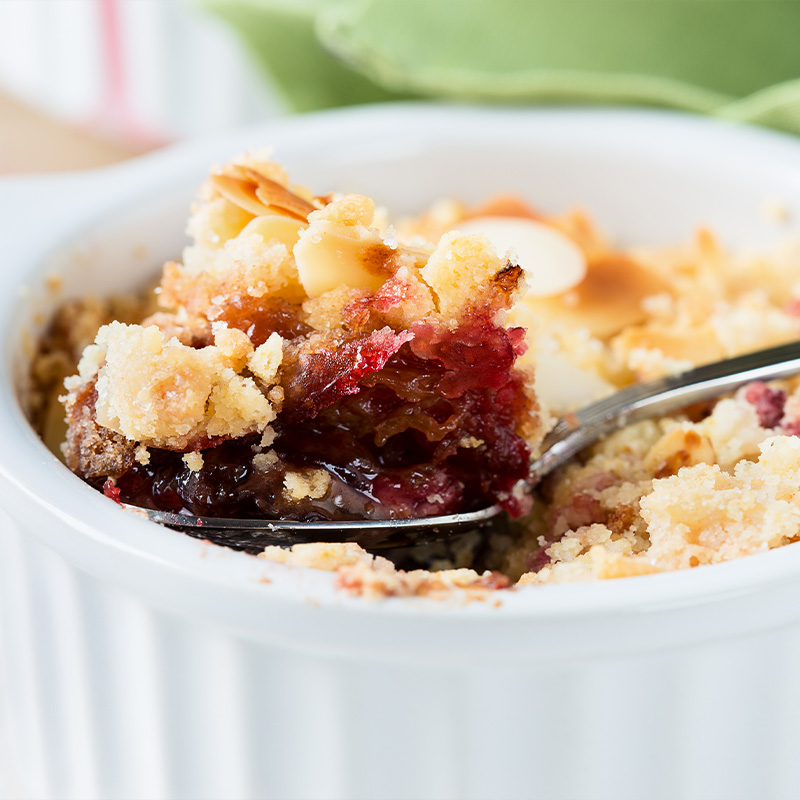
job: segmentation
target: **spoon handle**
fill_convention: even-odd
[[[612,432],[630,423],[659,416],[695,403],[705,401],[754,381],[763,381],[789,377],[800,373],[800,341],[787,344],[712,363],[680,373],[632,386],[589,405],[574,413],[561,418],[545,439],[542,454],[532,465],[531,474],[536,482],[584,448]]]

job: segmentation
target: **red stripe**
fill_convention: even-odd
[[[119,0],[98,0],[98,9],[100,17],[105,75],[105,90],[99,111],[102,122],[130,141],[147,146],[153,146],[164,143],[162,139],[145,130],[133,114],[128,101],[124,57],[124,48],[121,23]]]

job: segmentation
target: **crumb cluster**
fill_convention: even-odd
[[[288,549],[272,546],[266,548],[260,557],[282,564],[337,572],[337,586],[346,593],[374,600],[389,597],[416,597],[443,598],[458,589],[467,600],[485,599],[489,592],[510,587],[510,580],[500,573],[488,570],[481,573],[469,568],[456,568],[431,571],[426,569],[400,570],[388,559],[372,555],[354,543],[311,543],[295,545]]]

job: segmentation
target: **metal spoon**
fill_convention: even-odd
[[[800,374],[800,341],[713,363],[678,374],[635,385],[602,399],[560,419],[544,440],[542,454],[532,463],[531,486],[586,447],[629,423],[662,415],[694,403],[706,401],[753,381],[766,381]],[[369,549],[426,544],[472,530],[495,529],[504,524],[505,516],[498,505],[474,512],[425,518],[381,521],[365,520],[326,522],[299,522],[288,520],[250,520],[209,518],[144,509],[127,505],[126,508],[151,520],[218,544],[255,553],[270,545],[288,546],[296,543],[325,541],[356,542]]]
[[[367,549],[398,547],[429,544],[471,531],[488,529],[497,530],[505,524],[505,516],[500,506],[496,505],[476,511],[444,516],[394,520],[356,520],[307,522],[288,520],[218,518],[204,517],[154,510],[123,504],[124,508],[166,526],[196,537],[235,549],[253,553],[261,552],[268,545],[289,546],[300,543],[315,542],[355,542]]]

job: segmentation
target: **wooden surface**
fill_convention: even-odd
[[[85,169],[111,164],[141,153],[131,146],[105,139],[100,135],[55,121],[27,107],[15,99],[0,92],[0,175]]]

